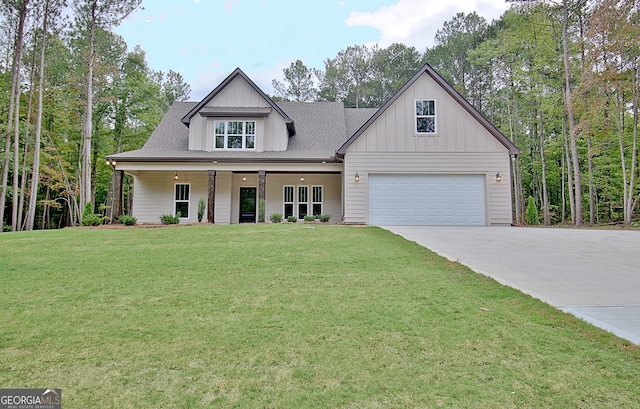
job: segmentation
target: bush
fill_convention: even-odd
[[[127,215],[121,215],[118,220],[121,223],[128,226],[134,225],[137,223],[137,219],[131,216]]]
[[[86,202],[82,217],[82,226],[93,226],[102,225],[107,218],[102,216],[103,215],[93,213],[92,209],[92,205],[90,202]]]
[[[536,206],[534,198],[530,196],[528,200],[528,204],[525,213],[525,223],[528,225],[539,225],[539,217],[538,210]]]
[[[321,223],[326,223],[330,220],[331,216],[332,215],[319,215],[318,217]]]
[[[12,227],[11,226],[4,223],[3,224],[3,230],[1,231],[6,232],[10,232]]]
[[[291,223],[295,223],[297,222],[297,218],[294,216],[289,216],[287,219],[287,221]]]
[[[307,222],[312,222],[316,220],[314,219],[316,219],[314,215],[305,215],[304,217],[304,221]]]
[[[198,204],[198,212],[197,214],[198,218],[198,222],[201,222],[203,218],[205,209],[205,200],[202,198],[200,198]]]
[[[175,216],[168,214],[161,215],[160,218],[161,223],[166,225],[173,224],[178,224],[180,220],[181,213],[177,212]]]
[[[274,214],[270,215],[270,219],[272,223],[280,223],[283,221],[283,217],[282,214],[278,213],[272,213]]]

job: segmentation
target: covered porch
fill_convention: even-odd
[[[285,219],[290,215],[302,220],[305,215],[331,215],[331,221],[341,221],[343,212],[342,193],[342,164],[334,162],[283,164],[242,164],[220,163],[199,164],[187,163],[138,163],[132,162],[114,164],[115,182],[113,221],[117,221],[122,212],[122,180],[125,173],[133,176],[132,216],[138,218],[138,223],[157,224],[161,215],[181,213],[181,222],[198,223],[198,204],[202,201],[206,204],[202,222],[221,224],[250,223],[269,220],[270,214],[279,213]]]

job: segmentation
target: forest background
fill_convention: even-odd
[[[525,217],[528,224],[637,224],[639,219],[638,104],[640,89],[640,1],[636,0],[518,1],[497,20],[489,22],[475,13],[455,15],[436,32],[434,46],[421,50],[398,43],[385,48],[355,44],[326,59],[322,68],[308,67],[299,59],[283,71],[283,78],[273,80],[274,100],[313,101],[342,101],[346,107],[379,107],[427,62],[523,151],[513,162],[514,222],[523,224],[528,203],[535,205],[534,217]],[[105,156],[141,147],[172,103],[189,99],[190,87],[179,72],[150,70],[142,48],[131,49],[112,29],[140,6],[140,0],[1,0],[0,8],[0,133],[3,137],[0,213],[4,231],[57,228],[81,224],[85,207],[109,217],[113,197],[113,168],[104,161]],[[129,213],[132,180],[125,177],[124,208]]]

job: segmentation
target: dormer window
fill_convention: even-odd
[[[256,126],[256,121],[222,121],[216,120],[214,127],[214,149],[247,150],[251,150],[255,149]]]

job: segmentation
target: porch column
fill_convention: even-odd
[[[266,178],[266,171],[261,169],[258,173],[259,178],[258,187],[258,208],[260,213],[260,205],[261,201],[265,200],[265,196],[266,196],[265,192]],[[260,220],[261,218],[266,217],[264,214],[259,214],[259,218],[258,220],[262,222],[266,220]]]
[[[215,209],[215,192],[216,170],[208,170],[208,190],[207,221],[210,223],[214,223]]]
[[[123,178],[124,170],[114,170],[114,188],[113,195],[112,212],[112,216],[111,221],[118,221],[118,220],[122,214],[122,208],[123,186]]]

